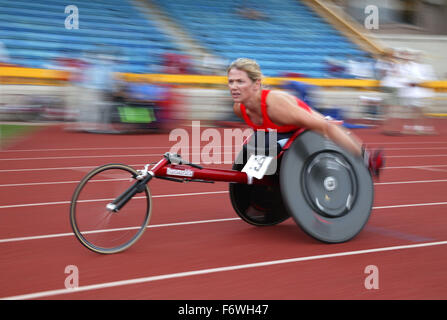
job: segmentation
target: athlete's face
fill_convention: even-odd
[[[259,90],[260,86],[260,80],[252,81],[248,76],[246,72],[235,68],[232,68],[228,73],[228,84],[232,97],[234,101],[239,103],[245,101],[251,97]]]

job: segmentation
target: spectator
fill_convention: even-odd
[[[91,131],[89,130],[97,131],[105,128],[109,122],[108,116],[109,116],[108,108],[110,107],[110,102],[112,95],[116,88],[116,83],[114,77],[114,60],[112,56],[102,51],[88,55],[89,64],[84,70],[84,75],[82,85],[81,83],[83,93],[81,98],[79,119],[78,119],[80,127],[78,129]]]
[[[399,89],[399,94],[404,106],[409,110],[410,120],[409,124],[405,124],[403,132],[405,134],[434,134],[434,128],[430,125],[429,120],[425,115],[429,99],[433,97],[434,95],[432,90],[423,86],[423,82],[435,80],[435,76],[433,68],[429,65],[424,63],[421,61],[422,53],[414,51],[407,50],[402,53],[404,61],[402,65],[402,73],[405,75],[404,86]]]
[[[374,76],[373,71],[373,67],[371,63],[372,62],[369,62],[367,58],[357,57],[349,55],[348,56],[347,69],[347,73],[349,78],[365,79],[370,79]]]
[[[225,62],[218,57],[207,53],[204,53],[200,58],[198,62],[198,68],[202,74],[213,75],[224,75],[226,66]]]
[[[163,59],[163,73],[172,74],[189,74],[193,73],[191,62],[189,56],[171,52],[169,52],[164,54]]]
[[[82,82],[83,74],[83,70],[85,66],[85,62],[81,59],[72,54],[64,51],[63,54],[44,66],[47,68],[69,72],[68,73],[67,83],[63,89],[64,94],[64,104],[63,117],[65,121],[70,122],[77,119],[80,103],[79,99],[81,92],[80,85]],[[70,130],[73,126],[70,124],[66,124],[66,129]]]
[[[393,49],[387,49],[378,60],[375,66],[376,76],[380,83],[380,87],[385,96],[383,107],[384,120],[382,130],[383,134],[400,134],[401,128],[401,122],[399,119],[401,116],[400,110],[401,104],[399,90],[403,85],[403,79],[400,61],[398,53]]]
[[[345,64],[341,61],[337,59],[332,56],[328,56],[330,57],[325,58],[325,62],[327,71],[329,76],[333,78],[342,78],[344,77],[346,72],[346,68]]]

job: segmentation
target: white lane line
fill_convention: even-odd
[[[107,150],[136,150],[159,149],[168,149],[171,147],[165,146],[158,146],[160,147],[152,146],[138,146],[136,147],[103,147],[81,148],[58,148],[36,149],[21,149],[13,150],[15,149],[5,150],[0,150],[0,152],[4,153],[11,152],[40,152],[63,151],[84,151]]]
[[[77,184],[81,181],[79,180],[76,180],[72,181],[62,181],[46,182],[26,183],[6,184],[0,184],[0,187],[7,187],[28,186],[34,186],[47,185],[68,184]],[[128,178],[125,178],[121,179],[110,179],[92,180],[89,182],[99,182],[124,181],[129,180]]]
[[[155,225],[148,225],[147,228],[156,228],[169,227],[189,225],[209,223],[222,222],[232,221],[237,220],[242,220],[238,217],[236,218],[229,218],[215,219],[194,221],[180,222],[174,223],[170,223]],[[13,242],[31,240],[37,240],[44,239],[61,237],[74,236],[73,232],[68,233],[64,233],[35,236],[21,237],[0,239],[0,243]],[[141,227],[128,227],[126,228],[105,229],[83,232],[85,234],[89,234],[109,232],[115,231],[136,230]]]
[[[412,141],[414,142],[408,141],[404,142],[400,141],[401,142],[365,142],[365,143],[367,146],[371,144],[388,145],[398,145],[403,144],[401,145],[412,144],[410,145],[419,144],[447,144],[447,142],[445,141]]]
[[[385,166],[383,169],[391,170],[396,169],[419,169],[432,168],[436,168],[447,167],[447,163],[446,165],[442,164],[440,165],[436,164],[438,165],[419,165],[413,166],[415,165],[405,166]]]
[[[420,170],[430,171],[437,172],[447,172],[447,169],[430,168],[429,168],[417,168]]]
[[[156,225],[149,225],[148,228],[168,227],[175,226],[189,225],[207,223],[219,222],[239,220],[241,219],[237,217],[238,218],[229,218],[208,220],[204,220],[184,222],[172,223]],[[0,243],[12,242],[30,240],[34,240],[52,238],[69,236],[73,236],[73,233],[61,233],[55,234],[33,236],[21,237],[10,238],[0,239]],[[447,205],[447,202],[436,202],[434,203],[406,204],[400,205],[376,206],[371,209],[376,210],[410,207],[427,206],[434,206]],[[127,228],[111,229],[91,231],[86,233],[99,233],[113,231],[138,229],[140,227],[129,227]]]
[[[80,180],[77,180],[73,181],[59,181],[47,182],[27,183],[5,184],[0,184],[0,187],[7,187],[30,186],[50,185],[65,184],[77,184],[81,181]],[[403,184],[407,184],[430,183],[436,183],[447,182],[447,179],[441,179],[439,180],[426,180],[406,181],[386,182],[374,183],[374,185],[384,185]],[[106,180],[95,180],[90,182],[120,181],[128,180],[126,179],[108,179]]]
[[[33,171],[43,171],[62,170],[79,170],[92,169],[97,167],[100,165],[95,165],[91,166],[86,166],[66,167],[58,167],[40,168],[36,168],[16,169],[0,169],[0,172],[20,172],[27,173]],[[136,166],[142,166],[145,164],[137,164],[139,165],[135,165]],[[129,166],[133,166],[133,165],[129,165]]]
[[[447,241],[440,241],[436,242],[429,242],[417,244],[393,246],[342,252],[284,259],[267,261],[245,264],[225,266],[221,267],[195,270],[166,274],[136,278],[118,281],[106,282],[78,287],[74,289],[60,289],[37,292],[27,294],[12,296],[1,298],[3,300],[19,300],[34,299],[59,295],[82,292],[101,289],[112,288],[122,286],[153,282],[162,280],[183,278],[216,273],[263,267],[308,261],[350,256],[383,252],[420,248],[427,247],[446,245]]]
[[[439,180],[423,180],[409,181],[405,181],[387,182],[377,182],[373,184],[375,185],[393,185],[406,184],[410,184],[429,183],[436,183],[447,182],[447,179],[441,179]]]
[[[27,160],[25,161],[34,160],[50,160],[71,159],[75,159],[108,158],[112,158],[135,157],[154,157],[156,156],[161,158],[163,155],[159,153],[154,154],[126,154],[104,155],[91,155],[79,156],[75,155],[71,156],[64,156],[42,157],[36,157],[16,158],[18,157],[0,159],[0,161],[10,161]],[[199,155],[203,154],[198,152],[196,153],[187,153],[181,155],[184,157]],[[232,152],[222,152],[218,155],[233,155],[239,151],[234,151]]]
[[[160,154],[119,154],[117,155],[109,155],[81,156],[69,156],[47,157],[43,157],[21,158],[10,158],[0,159],[0,161],[13,161],[24,160],[28,161],[33,160],[49,160],[72,159],[80,159],[103,158],[109,158],[136,157],[154,157],[156,156],[161,158],[163,156]],[[183,157],[191,155],[200,155],[200,153],[193,153],[189,154],[183,155]],[[227,154],[231,154],[233,153],[229,153]],[[224,154],[226,153],[221,153]]]
[[[426,158],[431,157],[447,157],[447,154],[428,154],[426,155],[385,155],[386,158],[415,158],[422,157]]]
[[[0,150],[0,153],[28,152],[41,152],[64,151],[89,151],[112,150],[145,150],[158,149],[169,150],[173,147],[172,146],[148,146],[126,147],[114,147],[80,148],[58,148],[50,149],[52,148],[44,149],[20,149],[16,150],[12,149],[8,150]],[[217,145],[213,147],[232,149],[240,147],[236,145]],[[203,146],[197,146],[191,145],[188,149],[199,149],[199,150],[203,148]],[[435,147],[433,148],[426,148],[429,149],[445,149],[442,147]]]
[[[0,173],[5,172],[21,172],[26,173],[32,171],[42,171],[65,170],[69,170],[82,171],[86,169],[92,169],[97,167],[101,165],[94,165],[92,166],[84,166],[62,167],[58,167],[38,168],[34,168],[12,169],[0,169]],[[440,164],[442,165],[436,164],[437,165],[421,165],[399,166],[387,166],[382,169],[388,170],[393,169],[417,169],[432,168],[447,167],[447,164]],[[135,167],[141,167],[145,165],[146,164],[128,164],[128,166]],[[223,162],[222,165],[228,165],[233,163],[227,163]]]
[[[36,203],[26,204],[6,205],[0,206],[0,209],[7,209],[12,208],[23,207],[40,206],[53,205],[70,204],[72,201],[58,201],[54,202],[50,202]],[[203,195],[218,194],[229,193],[226,189],[225,191],[214,191],[204,192],[190,193],[176,194],[156,195],[152,195],[152,198],[160,198],[173,197],[192,196]],[[98,199],[82,200],[79,202],[91,202],[110,201],[115,199],[113,198],[108,198],[104,199]],[[132,199],[145,199],[145,196],[137,196]]]
[[[0,209],[6,209],[26,207],[42,206],[53,205],[68,204],[71,202],[66,200],[64,201],[41,202],[35,203],[28,203],[5,205],[1,205]],[[392,185],[407,184],[430,183],[440,183],[447,182],[447,179],[442,179],[438,180],[427,180],[405,181],[383,182],[375,182],[374,185]],[[210,191],[204,192],[186,193],[174,194],[156,195],[152,195],[152,198],[180,197],[189,196],[227,193],[228,191],[221,190],[223,191]],[[79,202],[88,202],[109,201],[114,199],[112,198],[108,199],[97,199],[83,200]],[[137,197],[133,199],[144,199],[144,196]]]
[[[157,154],[119,154],[117,155],[105,155],[83,156],[65,156],[43,157],[39,157],[17,158],[10,158],[0,159],[0,161],[10,161],[27,160],[25,161],[32,160],[47,160],[68,159],[78,159],[99,158],[107,158],[128,157],[136,157],[157,156],[161,157],[163,155]]]
[[[40,152],[63,151],[78,151],[109,150],[126,150],[139,149],[143,150],[150,149],[163,149],[168,150],[173,146],[171,145],[169,146],[141,146],[113,147],[94,147],[72,148],[52,148],[30,149],[18,149],[16,150],[12,149],[4,150],[0,150],[0,153],[15,152]],[[443,141],[429,141],[423,142],[419,141],[411,142],[408,141],[404,142],[369,142],[365,145],[375,144],[386,145],[393,145],[400,144],[405,145],[412,144],[410,145],[425,144],[447,144],[447,142]],[[443,149],[446,147],[420,148],[416,148],[413,147],[409,148],[402,148],[410,150],[415,149]],[[216,147],[222,147],[227,148],[234,147],[231,145],[223,146],[219,145]],[[384,148],[386,150],[397,150],[401,148]],[[201,148],[197,147],[191,146],[191,148]]]
[[[380,206],[374,207],[372,208],[378,210],[382,209],[386,209],[401,208],[409,207],[428,206],[434,206],[443,205],[447,205],[447,202],[435,202],[431,203],[426,203],[412,204],[408,204],[396,205]]]
[[[408,150],[447,150],[447,147],[412,147],[404,148],[396,147],[393,147],[389,148],[383,148],[384,151],[389,151],[393,150],[393,151],[397,150],[401,151]]]
[[[73,159],[84,159],[107,158],[113,158],[136,157],[160,157],[163,155],[156,153],[158,154],[126,154],[104,155],[97,155],[75,156],[64,156],[42,157],[38,157],[16,158],[8,158],[0,159],[0,161],[20,161],[43,160],[50,160]],[[426,158],[431,157],[447,157],[447,154],[427,154],[425,155],[387,155],[386,158],[415,158],[422,157]],[[196,155],[200,155],[203,153],[190,153],[181,155],[184,157],[187,157]],[[232,152],[221,152],[220,155],[232,155],[238,152],[234,151]]]

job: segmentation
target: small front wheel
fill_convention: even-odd
[[[75,235],[84,246],[97,253],[108,254],[120,252],[127,249],[139,239],[145,230],[151,217],[152,201],[151,194],[147,185],[141,193],[138,193],[117,212],[111,210],[109,204],[135,184],[138,173],[131,167],[120,164],[107,164],[93,170],[84,177],[76,188],[71,201],[70,212],[70,222]]]

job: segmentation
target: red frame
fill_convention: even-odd
[[[163,158],[150,170],[155,177],[165,177],[192,180],[199,179],[197,180],[211,181],[230,182],[246,184],[249,184],[247,173],[235,170],[217,169],[203,168],[201,169],[187,165],[170,164],[167,158]],[[276,158],[282,157],[283,152],[287,150],[296,138],[306,130],[300,129],[295,132],[289,139]],[[273,181],[270,176],[265,176],[263,179],[259,180],[255,178],[252,179],[251,184],[273,185]],[[177,174],[169,174],[167,170],[176,170]]]
[[[197,179],[209,181],[233,182],[246,184],[248,182],[246,173],[234,170],[216,169],[203,168],[201,169],[196,168],[185,165],[179,165],[169,164],[165,158],[166,163],[162,166],[156,171],[154,173],[156,177],[167,177],[178,178]],[[184,172],[190,172],[193,174],[190,176],[183,175],[177,174],[168,174],[168,169],[176,170]]]

